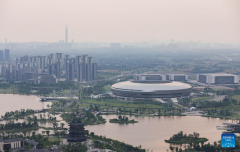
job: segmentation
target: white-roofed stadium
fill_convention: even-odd
[[[111,90],[114,95],[124,97],[144,98],[172,98],[189,96],[193,88],[189,85],[184,83],[172,81],[152,80],[148,80],[140,81],[142,80],[138,81],[128,81],[117,83],[113,85],[112,84]]]

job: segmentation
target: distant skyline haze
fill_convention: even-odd
[[[172,39],[182,41],[194,41],[226,43],[240,43],[240,0],[148,0],[60,0],[23,0],[19,1],[15,0],[0,0],[0,42],[5,42],[6,37],[8,41],[15,42],[31,42],[35,41],[44,42],[56,42],[60,40],[65,40],[65,33],[66,25],[68,28],[68,41],[81,42],[91,41],[100,42],[127,42],[148,41],[155,38],[161,41]]]

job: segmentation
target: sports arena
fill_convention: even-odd
[[[113,85],[112,84],[111,90],[113,94],[113,95],[123,97],[143,98],[170,98],[183,97],[190,96],[191,90],[192,92],[192,87],[189,85],[185,83],[174,81],[153,80],[145,80],[143,81],[140,80],[136,81],[126,81],[117,83]]]

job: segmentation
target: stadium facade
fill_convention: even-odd
[[[193,88],[189,85],[181,82],[170,81],[156,80],[139,80],[135,81],[126,81],[118,83],[112,85],[111,90],[113,94],[114,95],[122,97],[144,98],[170,98],[183,97],[190,96],[192,89]]]
[[[201,83],[212,84],[238,84],[239,82],[239,76],[237,75],[228,74],[224,73],[211,73],[207,74],[198,74],[197,77],[197,81]]]

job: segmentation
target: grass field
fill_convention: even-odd
[[[211,98],[211,96],[201,96],[203,97],[198,97],[192,100],[195,101],[202,101],[207,100]]]
[[[126,107],[141,108],[143,107],[148,108],[165,108],[165,107],[161,105],[145,104],[135,104],[131,102],[125,101],[121,101],[116,99],[112,99],[104,100],[102,101],[104,102],[98,101],[95,99],[84,99],[83,102],[90,103],[90,104],[105,105],[116,107],[124,107],[128,108]]]
[[[49,141],[53,141],[51,142],[56,141],[58,142],[62,140],[60,139],[64,139],[62,138],[57,138],[53,137],[55,138],[49,138]]]
[[[232,96],[232,98],[238,101],[240,101],[240,95],[236,95]]]
[[[72,91],[70,90],[64,90],[60,93],[65,94],[70,93]]]
[[[112,86],[109,85],[107,85],[103,87],[105,91],[110,91],[110,87]]]
[[[119,73],[98,73],[98,77],[101,77],[105,79],[113,78],[114,77],[120,75]]]

